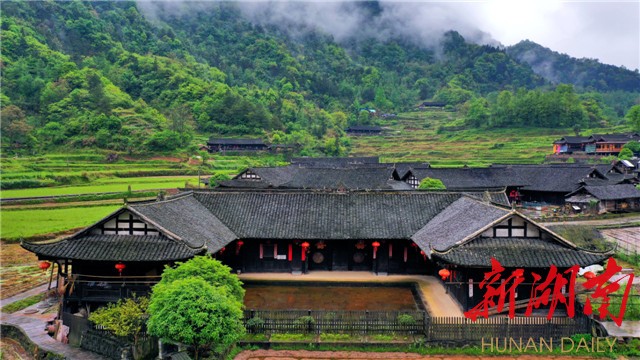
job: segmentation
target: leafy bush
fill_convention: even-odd
[[[246,321],[246,328],[254,331],[260,329],[264,326],[264,321],[262,318],[258,317],[254,317]]]
[[[421,181],[418,187],[418,190],[439,190],[446,189],[446,188],[442,181],[438,179],[435,179],[427,177]]]
[[[411,315],[407,314],[399,314],[397,318],[397,322],[402,326],[411,326],[416,324],[416,320]]]
[[[105,329],[113,331],[118,336],[124,336],[132,338],[136,344],[139,335],[145,325],[149,303],[149,299],[145,297],[134,298],[121,299],[116,303],[111,303],[104,307],[98,309],[89,315],[89,320],[104,327]]]
[[[312,331],[315,324],[315,319],[311,316],[302,316],[295,320],[294,323],[296,326],[306,332],[310,332]]]

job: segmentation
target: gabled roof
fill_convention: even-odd
[[[212,137],[207,141],[208,145],[265,145],[262,139],[248,139],[222,138],[218,138]]]
[[[430,164],[426,162],[399,162],[394,164],[395,167],[399,177],[403,179],[411,169],[422,169],[429,168]]]
[[[600,200],[612,200],[635,199],[640,198],[640,192],[633,184],[619,184],[617,185],[595,186],[585,186],[566,196],[570,196],[579,193],[587,193]]]
[[[193,197],[192,193],[185,193],[164,201],[152,202],[131,203],[128,207],[132,212],[138,215],[144,220],[148,221],[166,234],[171,234],[192,247],[206,247],[209,252],[216,252],[230,242],[238,237],[205,207]]]
[[[553,142],[556,144],[583,144],[589,142],[590,142],[590,137],[582,136],[565,136],[560,139]]]
[[[45,258],[62,258],[76,260],[103,261],[170,261],[188,259],[207,250],[203,248],[193,248],[162,235],[157,236],[119,235],[88,235],[75,238],[68,238],[61,241],[42,243],[31,243],[23,242],[22,247]]]
[[[454,202],[438,214],[410,238],[415,242],[424,250],[431,249],[443,251],[472,237],[492,224],[501,220],[513,214],[513,211],[508,210],[465,197],[462,197]]]
[[[240,238],[320,239],[333,240],[356,239],[408,239],[451,203],[460,198],[461,194],[451,193],[384,192],[319,193],[310,192],[226,192],[197,192],[192,195]]]
[[[359,189],[366,190],[388,190],[392,189],[411,190],[409,185],[399,181],[396,171],[391,167],[380,164],[375,164],[371,166],[345,167],[334,168],[324,167],[308,167],[291,165],[283,167],[257,168],[251,168],[240,174],[231,181],[222,182],[220,187],[259,188],[304,189],[344,189],[355,190]],[[260,180],[250,179],[240,179],[245,172],[250,172],[259,176]]]
[[[291,159],[291,164],[296,165],[310,167],[330,167],[334,168],[343,167],[351,167],[365,165],[380,165],[379,157],[298,157]],[[389,165],[383,164],[385,166]]]
[[[578,265],[583,267],[589,265],[602,262],[611,256],[611,252],[594,252],[581,249],[574,249],[552,240],[510,237],[500,238],[489,238],[481,237],[462,245],[445,251],[433,251],[432,256],[436,259],[453,264],[475,267],[491,267],[491,258],[495,258],[505,267],[515,267],[548,268],[552,265],[562,268]]]
[[[594,134],[589,138],[597,142],[610,142],[625,143],[633,140],[637,140],[640,136],[636,133],[626,133],[622,134]]]
[[[521,186],[529,183],[521,181],[516,175],[515,172],[508,168],[433,168],[414,168],[404,175],[404,180],[412,173],[417,179],[421,180],[428,177],[441,180],[445,186],[447,190],[487,189],[499,189],[508,186]]]

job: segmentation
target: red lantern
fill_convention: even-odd
[[[425,252],[422,250],[421,249],[420,254],[424,257],[422,258],[426,261],[427,260],[427,256]]]
[[[374,241],[372,244],[373,250],[373,259],[376,259],[377,251],[380,244],[378,241]]]
[[[288,261],[292,261],[293,257],[293,246],[292,244],[288,244]]]
[[[237,243],[236,251],[236,255],[238,255],[242,246],[244,245],[244,242],[241,240],[240,239]]]
[[[122,275],[122,271],[126,268],[126,265],[123,263],[120,262],[115,264],[115,269],[117,269],[120,275]]]
[[[446,280],[450,275],[450,271],[446,269],[441,269],[438,273],[442,280]]]
[[[596,277],[596,275],[595,273],[591,271],[588,271],[583,274],[583,275],[585,279],[590,280]]]
[[[38,266],[43,272],[47,270],[51,265],[51,263],[46,261],[41,261]]]
[[[310,245],[309,243],[305,241],[301,245],[302,249],[301,260],[304,261],[306,260],[306,253]]]

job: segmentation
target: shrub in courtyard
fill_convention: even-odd
[[[246,324],[246,328],[252,331],[256,331],[261,329],[264,325],[264,321],[262,318],[258,317],[252,317],[251,319],[247,320]]]
[[[306,332],[312,332],[315,325],[315,319],[311,316],[302,316],[295,320],[295,325],[301,329]]]
[[[144,327],[147,317],[147,311],[149,304],[149,299],[146,297],[135,297],[133,298],[121,299],[116,303],[111,303],[106,306],[93,311],[89,317],[89,320],[103,327],[108,330],[113,331],[115,335],[129,337],[137,344],[139,335]]]
[[[407,314],[401,314],[397,316],[397,322],[402,326],[411,326],[416,324],[416,320],[411,315]]]

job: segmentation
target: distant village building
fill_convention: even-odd
[[[623,146],[627,143],[633,141],[640,141],[640,134],[636,133],[630,133],[626,134],[595,134],[588,137],[578,136],[566,136],[553,142],[553,153],[557,155],[579,153],[577,152],[595,155],[615,155],[619,154]]]
[[[617,185],[593,186],[584,186],[573,192],[567,195],[566,203],[576,212],[591,212],[595,213],[616,212],[640,211],[640,192],[633,184],[619,184]]]
[[[208,140],[207,144],[209,152],[236,151],[264,151],[269,150],[269,146],[260,139],[245,139],[223,138],[218,138],[212,137]]]
[[[421,110],[432,108],[440,109],[445,107],[448,104],[444,102],[429,101],[425,101],[418,105],[417,108]]]
[[[352,136],[375,135],[382,135],[383,131],[382,127],[378,126],[360,125],[354,125],[347,128],[346,131],[347,134]]]

